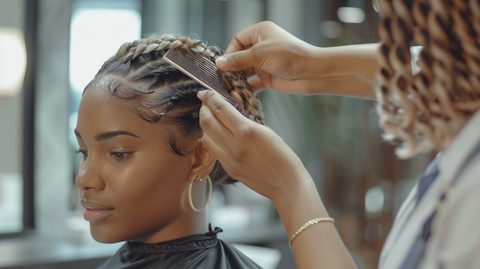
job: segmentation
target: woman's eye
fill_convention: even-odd
[[[89,153],[85,150],[78,149],[76,153],[81,153],[83,156],[83,158],[87,158],[88,154]]]
[[[119,159],[125,159],[130,156],[131,153],[119,152],[115,152],[111,154],[115,156],[114,157],[118,158]]]

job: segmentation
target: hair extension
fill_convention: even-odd
[[[447,148],[456,134],[470,117],[480,108],[480,6],[477,0],[380,0],[381,13],[383,17],[379,27],[379,34],[382,44],[380,48],[380,71],[377,77],[378,83],[375,88],[378,100],[377,109],[380,116],[380,123],[385,132],[385,139],[402,142],[395,152],[400,158],[408,158],[418,153]],[[421,71],[415,75],[411,74],[409,47],[413,45],[421,45],[423,48],[418,61]]]
[[[138,113],[140,117],[153,124],[158,122],[164,116],[168,116],[168,124],[175,125],[185,139],[195,139],[200,137],[203,132],[200,127],[198,115],[202,103],[196,96],[197,92],[206,89],[202,86],[175,68],[163,59],[164,54],[171,48],[176,48],[193,51],[214,62],[220,54],[218,49],[214,47],[208,47],[199,40],[193,40],[185,37],[168,35],[154,35],[146,39],[142,39],[123,44],[115,55],[105,62],[95,77],[92,82],[100,79],[107,75],[111,75],[112,79],[108,87],[112,95],[128,101],[129,108]],[[230,91],[235,91],[243,100],[243,112],[253,121],[262,124],[264,116],[261,110],[261,104],[254,96],[254,89],[247,83],[246,75],[242,72],[224,72],[224,78],[231,87]],[[210,175],[213,184],[217,185],[236,182],[229,177],[217,161]],[[182,156],[188,155],[182,149],[175,135],[172,131],[168,141],[171,151]]]

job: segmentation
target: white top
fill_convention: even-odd
[[[417,268],[426,269],[449,269],[480,268],[480,154],[478,154],[463,171],[459,179],[446,199],[443,210],[437,213],[432,226],[432,233],[425,249],[425,253]],[[439,174],[416,206],[417,187],[414,187],[401,207],[395,219],[392,229],[389,234],[382,250],[378,269],[395,269],[400,267],[411,248],[415,239],[419,236],[426,220],[433,212],[441,195],[469,155],[480,142],[480,110],[474,114],[457,135],[448,149],[442,153],[438,166]]]

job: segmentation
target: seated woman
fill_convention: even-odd
[[[202,104],[196,96],[197,92],[206,89],[161,59],[170,47],[191,50],[213,61],[220,53],[213,47],[206,47],[201,41],[167,35],[163,35],[124,44],[114,56],[104,63],[100,70],[84,91],[78,113],[78,120],[75,132],[83,156],[76,181],[81,193],[85,219],[90,222],[91,234],[96,241],[106,243],[127,241],[116,254],[98,268],[261,268],[232,246],[218,239],[216,235],[221,229],[207,229],[206,214],[202,210],[208,202],[212,186],[235,182],[223,170],[221,166],[203,146],[201,142],[202,131],[199,124],[199,110]],[[226,72],[224,76],[231,88],[231,94],[240,100],[245,114],[255,121],[261,123],[263,119],[259,101],[252,96],[254,92],[247,82],[244,73]]]

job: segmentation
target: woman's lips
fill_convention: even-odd
[[[114,209],[110,207],[104,206],[92,201],[85,200],[81,200],[81,202],[82,206],[86,209],[84,213],[84,217],[86,221],[93,222],[98,222],[106,218]]]

